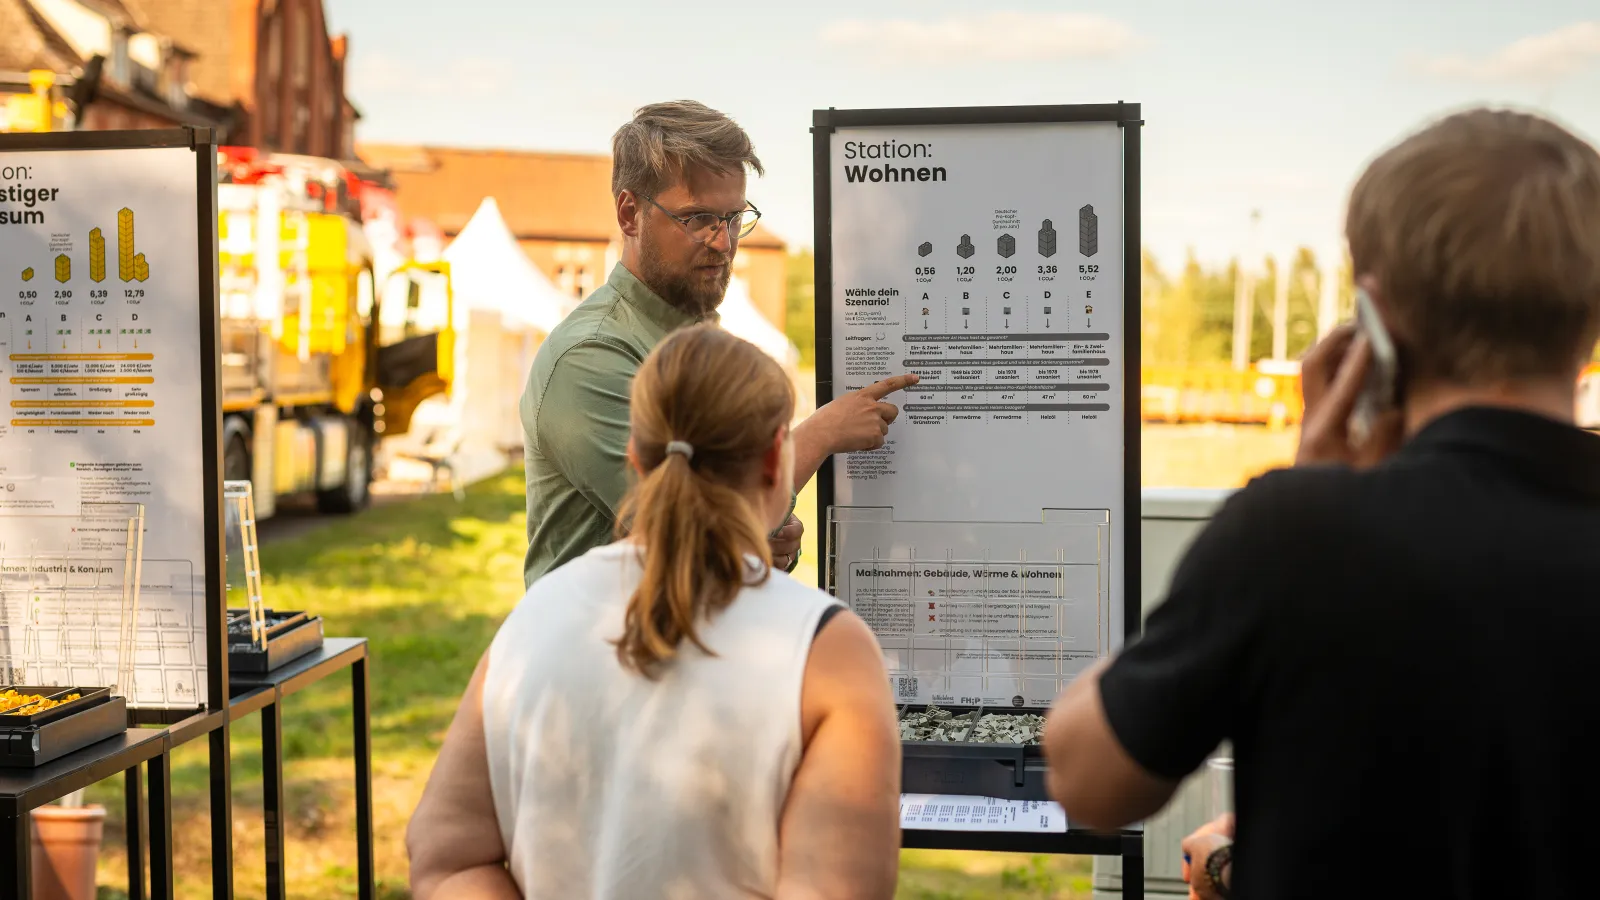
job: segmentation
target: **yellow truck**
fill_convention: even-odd
[[[449,389],[454,355],[448,263],[421,264],[404,258],[391,191],[332,160],[259,154],[250,149],[224,148],[219,160],[219,256],[224,467],[225,479],[252,481],[257,517],[271,516],[280,497],[314,494],[319,510],[337,513],[353,512],[369,502],[375,448],[382,436],[404,434],[419,402]],[[418,311],[441,306],[421,301],[426,293],[443,291],[443,321],[421,321]]]

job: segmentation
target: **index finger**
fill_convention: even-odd
[[[915,384],[919,381],[919,376],[913,373],[906,373],[881,380],[862,389],[862,393],[872,400],[880,400],[889,394]]]
[[[1370,344],[1364,335],[1358,335],[1349,350],[1339,362],[1339,366],[1323,398],[1332,415],[1337,416],[1340,422],[1351,415],[1363,387],[1368,370],[1372,365]]]

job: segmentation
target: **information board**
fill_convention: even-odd
[[[144,507],[146,531],[128,698],[131,706],[171,709],[197,708],[208,703],[207,586],[220,577],[217,445],[215,259],[215,146],[196,142],[193,130],[115,134],[7,136],[0,140],[0,503],[0,556],[26,545],[28,535],[3,530],[21,514],[73,515],[105,503],[138,503]],[[6,608],[0,616],[27,614]]]
[[[878,635],[899,701],[1044,706],[1079,672],[1122,642],[1137,595],[1130,517],[1138,511],[1138,190],[1135,106],[819,111],[816,120],[818,403],[902,371],[918,374],[919,384],[889,399],[902,409],[883,449],[837,457],[821,475],[821,504],[828,530],[824,585],[864,617]]]

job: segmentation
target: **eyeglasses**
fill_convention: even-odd
[[[714,239],[719,225],[726,230],[732,240],[737,240],[746,237],[753,231],[762,213],[752,203],[748,208],[726,215],[718,215],[711,213],[700,213],[686,217],[677,215],[663,207],[651,196],[639,194],[667,216],[680,224],[691,239],[703,244]]]

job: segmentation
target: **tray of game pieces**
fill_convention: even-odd
[[[969,795],[1022,800],[1047,800],[1046,767],[1042,746],[1045,710],[1013,707],[911,705],[898,708],[898,720],[902,746],[902,791],[908,793]]]
[[[111,695],[111,689],[106,687],[11,685],[0,684],[0,767],[36,767],[82,748],[125,732],[128,726],[125,699]]]
[[[259,644],[253,638],[249,611],[244,609],[228,609],[229,672],[251,674],[266,674],[294,660],[316,651],[323,645],[324,632],[322,618],[301,611],[286,611],[264,610],[262,627],[264,642]]]

